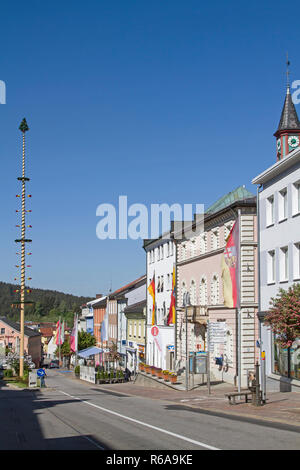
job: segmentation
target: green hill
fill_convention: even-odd
[[[68,326],[72,326],[73,324],[74,313],[80,313],[80,306],[93,299],[85,297],[80,297],[56,291],[33,288],[29,288],[33,291],[30,293],[26,293],[26,300],[30,300],[34,303],[25,307],[25,320],[42,321],[57,321],[60,315],[67,322]],[[13,292],[21,288],[16,285],[0,281],[0,316],[5,316],[15,321],[19,321],[20,313],[20,309],[15,307],[13,309],[11,305],[20,300],[19,293]]]

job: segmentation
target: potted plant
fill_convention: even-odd
[[[158,369],[154,366],[152,366],[151,369],[151,374],[152,376],[156,376],[157,370]]]
[[[164,380],[167,381],[169,381],[169,371],[167,370],[163,370],[162,372]]]
[[[171,383],[176,383],[177,379],[177,374],[173,372],[169,374],[170,379]]]
[[[161,368],[157,368],[156,371],[156,376],[159,378],[163,378],[162,369]]]
[[[78,379],[80,376],[80,367],[81,366],[77,365],[74,370],[75,375]]]
[[[145,364],[141,362],[140,361],[139,366],[140,371],[145,371]]]
[[[108,371],[105,371],[104,373],[104,377],[105,383],[109,383],[110,381],[110,379]]]
[[[147,374],[150,374],[151,372],[151,366],[149,365],[145,365],[145,370]]]

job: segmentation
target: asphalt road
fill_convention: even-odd
[[[177,450],[300,450],[300,435],[296,428],[286,429],[279,425],[268,425],[262,422],[257,424],[222,416],[212,416],[170,401],[130,396],[119,393],[116,384],[114,393],[110,390],[71,378],[71,373],[55,369],[47,371],[47,388],[41,391],[23,391],[4,388],[0,389],[0,450]]]

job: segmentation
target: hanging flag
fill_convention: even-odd
[[[76,352],[77,352],[78,346],[78,323],[77,314],[75,314],[74,319],[74,323],[72,331],[70,337],[70,347],[71,351]]]
[[[149,286],[148,287],[148,291],[151,296],[153,301],[152,316],[152,325],[155,325],[155,289],[155,271],[153,274],[153,278]]]
[[[106,312],[103,320],[101,324],[101,342],[108,341],[108,308],[106,308]]]
[[[65,331],[64,333],[65,327],[65,323],[64,321],[61,327],[61,334],[60,332],[61,343],[59,344],[63,344],[65,340]]]
[[[175,305],[176,307],[175,300],[176,300],[175,295],[175,264],[173,268],[172,285],[171,299],[170,303],[169,314],[167,323],[168,325],[173,324],[175,324],[175,312],[176,314]]]
[[[56,325],[56,345],[60,345],[62,344],[61,341],[61,323],[59,319]]]
[[[228,237],[225,249],[222,256],[221,266],[222,274],[223,287],[224,305],[229,308],[238,308],[240,303],[239,292],[239,225],[237,220],[233,226]]]

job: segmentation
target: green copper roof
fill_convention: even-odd
[[[255,197],[255,195],[248,191],[245,187],[246,186],[241,186],[236,189],[223,196],[220,198],[206,210],[206,214],[210,214],[215,213],[229,206],[236,201],[242,201],[242,200],[251,198]]]

